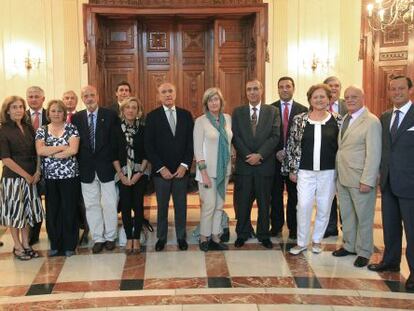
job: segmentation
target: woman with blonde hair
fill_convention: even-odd
[[[40,198],[37,192],[36,184],[40,178],[40,172],[35,147],[34,130],[29,120],[26,115],[26,105],[24,99],[18,96],[10,96],[5,99],[2,105],[0,119],[1,124],[0,131],[0,156],[3,163],[3,167],[0,191],[0,225],[9,227],[13,239],[14,245],[13,253],[16,258],[20,260],[28,260],[39,257],[38,253],[33,250],[29,245],[28,236],[29,230],[28,226],[32,226],[36,223],[41,222],[43,217],[43,211]]]
[[[220,237],[222,230],[221,223],[226,190],[231,172],[231,142],[232,138],[231,121],[231,117],[227,114],[223,114],[224,102],[224,98],[219,88],[208,88],[203,95],[202,103],[205,113],[196,119],[194,129],[194,151],[197,164],[196,173],[196,179],[198,182],[201,205],[200,228],[200,242],[199,246],[202,251],[215,250],[228,250],[227,245],[220,243]]]
[[[78,224],[77,220],[79,196],[80,195],[78,162],[75,156],[78,151],[80,138],[76,127],[70,123],[66,123],[67,113],[64,104],[61,100],[52,100],[47,103],[46,115],[50,123],[39,128],[36,133],[36,148],[38,155],[42,156],[42,176],[44,177],[46,185],[46,226],[51,248],[49,252],[49,256],[64,255],[68,257],[74,255],[78,240]]]
[[[144,110],[141,101],[135,97],[128,97],[121,102],[120,109],[121,122],[119,127],[115,129],[112,141],[114,152],[114,160],[113,164],[116,171],[116,182],[118,179],[120,203],[119,201],[122,216],[122,220],[127,238],[126,253],[140,252],[140,236],[144,219],[143,210],[143,201],[149,174],[148,165],[144,148]],[[131,213],[132,209],[134,213],[133,219]]]

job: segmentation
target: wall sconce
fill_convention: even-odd
[[[303,59],[303,66],[306,70],[310,68],[314,73],[318,68],[321,70],[328,70],[330,67],[330,61],[328,57],[319,57],[315,54],[317,53],[313,53],[312,56],[305,59]]]
[[[30,56],[30,50],[27,50],[27,55],[24,60],[25,67],[27,71],[30,71],[33,67],[38,68],[39,68],[41,62],[40,57],[36,58]]]

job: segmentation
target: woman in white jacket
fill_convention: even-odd
[[[232,138],[231,123],[231,117],[227,114],[223,114],[224,100],[221,91],[217,88],[210,88],[204,92],[202,102],[205,113],[196,119],[194,129],[194,151],[197,164],[196,175],[196,179],[198,183],[201,202],[200,237],[200,248],[202,251],[215,250],[227,250],[228,246],[220,242],[220,236],[222,232],[221,222],[226,190],[231,172],[231,142]]]

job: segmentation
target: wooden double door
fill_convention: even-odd
[[[202,96],[207,88],[217,86],[222,90],[226,103],[225,111],[231,113],[233,109],[245,101],[245,84],[248,79],[257,78],[264,81],[265,47],[264,33],[257,24],[264,19],[258,19],[258,13],[245,12],[228,16],[217,14],[202,14],[203,8],[190,14],[178,15],[165,14],[160,16],[101,14],[93,13],[94,6],[88,5],[86,9],[86,55],[88,63],[89,83],[96,85],[100,94],[100,105],[107,105],[115,101],[115,85],[124,79],[131,84],[133,94],[141,99],[147,112],[159,106],[157,98],[157,88],[163,81],[169,81],[177,86],[177,105],[191,111],[195,118],[203,113]]]

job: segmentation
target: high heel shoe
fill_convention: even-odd
[[[125,249],[126,254],[131,254],[133,251],[133,240],[131,239],[126,241],[128,242],[127,243]]]
[[[22,261],[27,261],[31,259],[32,259],[32,257],[26,253],[24,249],[22,250],[20,250],[13,248],[13,251],[14,257]]]
[[[39,256],[39,254],[30,247],[28,248],[24,248],[24,252],[32,258],[38,258]]]
[[[135,254],[139,254],[141,251],[141,247],[140,240],[138,239],[134,239],[133,242],[133,251]]]

